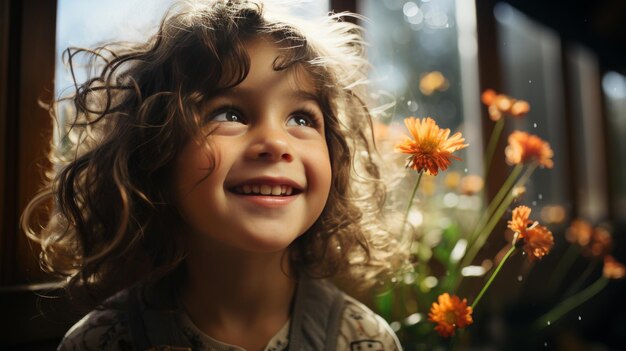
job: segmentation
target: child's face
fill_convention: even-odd
[[[174,192],[178,208],[191,231],[190,244],[200,248],[206,245],[256,252],[274,252],[283,250],[314,223],[321,213],[328,197],[331,181],[331,166],[325,137],[323,114],[315,98],[314,84],[306,74],[295,74],[293,69],[274,71],[273,63],[280,53],[276,46],[263,39],[256,39],[246,45],[251,62],[250,73],[240,85],[209,100],[205,116],[208,128],[217,127],[208,138],[215,157],[214,170],[205,146],[190,140],[176,160],[174,174]]]

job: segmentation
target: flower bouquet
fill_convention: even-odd
[[[382,152],[393,152],[403,156],[406,171],[398,186],[412,189],[408,198],[401,198],[405,192],[392,190],[398,203],[394,211],[403,210],[402,237],[410,251],[410,263],[394,275],[391,284],[373,298],[377,312],[387,319],[398,334],[406,349],[431,349],[435,345],[455,349],[477,344],[471,340],[473,324],[481,324],[482,316],[490,314],[479,304],[491,293],[490,288],[505,265],[516,255],[521,256],[513,264],[523,264],[527,268],[541,264],[542,259],[551,252],[555,244],[554,236],[550,229],[539,222],[538,217],[524,201],[525,186],[537,168],[547,171],[553,167],[553,151],[547,141],[525,131],[516,130],[509,134],[504,156],[510,170],[498,190],[487,199],[483,179],[478,175],[462,175],[455,171],[439,176],[460,158],[455,153],[469,146],[460,131],[452,134],[450,129],[440,127],[433,118],[408,117],[403,122],[410,135],[398,138],[398,126],[375,125],[375,136]],[[581,253],[586,252],[604,265],[604,275],[595,283],[583,288],[588,276],[575,283],[534,321],[524,327],[529,331],[538,331],[551,325],[604,288],[610,280],[624,277],[624,266],[608,254],[607,239],[576,221],[568,232],[568,239],[572,244],[555,269],[546,293],[556,297],[561,291],[561,280]],[[484,155],[484,173],[488,183],[491,164],[507,118],[524,118],[531,108],[528,102],[488,90],[480,96],[494,125]],[[488,242],[494,242],[501,238],[500,248],[494,256],[477,260],[486,250]],[[478,334],[486,327],[476,325]],[[443,186],[443,193],[436,189]],[[593,274],[593,267],[586,274]],[[395,133],[388,132],[395,127]]]

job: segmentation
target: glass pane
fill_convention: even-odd
[[[504,92],[516,98],[528,101],[532,107],[525,118],[512,120],[510,131],[521,130],[538,136],[549,143],[554,152],[554,169],[538,169],[527,184],[527,191],[523,201],[538,214],[548,205],[547,209],[560,208],[569,212],[571,206],[568,194],[568,157],[564,126],[565,121],[563,101],[561,54],[561,44],[557,33],[531,20],[525,15],[506,3],[497,3],[494,12],[498,25],[499,45],[502,67]]]
[[[437,120],[438,124],[456,130],[463,124],[466,112],[463,108],[462,88],[463,84],[459,52],[455,0],[408,2],[397,0],[364,0],[359,3],[359,12],[371,20],[363,22],[370,47],[368,57],[374,68],[371,77],[373,89],[390,95],[389,99],[395,99],[397,105],[394,109],[392,119],[399,121],[408,116],[424,117],[431,116]],[[421,79],[429,73],[435,73],[429,77],[442,77],[445,81],[441,84],[429,88],[426,83],[420,86]]]
[[[88,0],[59,0],[57,14],[57,28],[56,45],[57,49],[56,90],[57,95],[72,85],[72,80],[61,60],[63,52],[68,46],[90,48],[113,41],[123,41],[140,42],[145,40],[155,33],[159,23],[166,10],[173,4],[176,0],[110,0],[106,1]],[[289,8],[289,12],[296,16],[302,17],[319,16],[326,14],[329,10],[329,0],[305,0],[294,4]],[[85,80],[87,72],[79,70],[77,80],[79,82]]]
[[[448,128],[453,132],[460,131],[471,146],[458,152],[461,160],[453,163],[445,176],[433,178],[424,176],[425,188],[429,189],[432,182],[442,187],[446,176],[450,180],[460,178],[466,175],[482,175],[483,171],[481,127],[479,98],[475,12],[473,2],[449,0],[428,1],[379,0],[363,0],[358,3],[358,11],[369,19],[363,22],[367,41],[370,45],[368,58],[373,67],[370,77],[374,103],[380,106],[395,104],[380,122],[390,127],[389,141],[401,140],[400,134],[406,133],[402,120],[410,115],[419,118],[432,117],[441,128]],[[382,151],[387,157],[400,158],[402,168],[404,157],[391,152],[391,144]],[[414,180],[409,174],[398,189],[411,189]],[[391,195],[391,200],[408,198],[410,192],[400,191]],[[421,218],[436,218],[436,216],[424,216],[416,211],[414,224],[421,224]],[[459,206],[469,208],[471,203],[481,202],[479,198],[474,197]],[[401,174],[402,169],[393,168],[391,177]]]
[[[571,152],[576,156],[573,163],[576,180],[576,188],[577,210],[578,216],[595,224],[608,218],[608,202],[605,182],[606,178],[605,138],[603,129],[599,64],[595,55],[587,49],[578,45],[571,45],[567,51],[567,57],[569,72],[572,108],[571,107],[573,136],[574,143]]]
[[[610,182],[610,187],[613,200],[611,204],[612,210],[616,218],[620,220],[623,227],[626,216],[626,138],[623,137],[626,135],[626,77],[620,73],[614,72],[609,72],[602,77],[602,86],[606,110],[608,129],[608,136],[609,142],[608,146],[610,151],[607,155],[611,157],[609,164]]]
[[[111,0],[107,1],[81,0],[60,0],[58,4],[57,17],[57,34],[56,38],[57,58],[55,85],[57,95],[72,85],[72,80],[61,59],[64,50],[71,46],[73,47],[92,48],[113,41],[144,41],[156,32],[159,21],[166,10],[173,2],[173,0]],[[86,71],[78,69],[77,82],[83,81],[87,76]]]

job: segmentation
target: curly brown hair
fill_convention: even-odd
[[[176,233],[181,220],[173,205],[171,190],[172,164],[185,144],[196,136],[202,121],[197,117],[201,104],[217,94],[242,82],[249,71],[249,60],[244,43],[259,36],[269,37],[287,53],[273,67],[280,71],[295,66],[305,69],[315,83],[323,114],[332,170],[331,191],[323,212],[313,226],[291,244],[288,251],[291,266],[313,277],[346,275],[368,284],[368,279],[386,268],[395,241],[378,225],[385,192],[374,157],[370,113],[364,101],[365,82],[368,65],[365,59],[361,28],[341,18],[347,14],[331,15],[316,23],[292,19],[272,11],[259,1],[216,0],[177,5],[168,12],[155,35],[145,45],[110,44],[94,50],[70,49],[66,51],[70,68],[77,54],[89,54],[100,68],[98,75],[81,84],[75,83],[76,90],[72,97],[58,100],[51,111],[53,118],[58,118],[60,106],[68,102],[74,114],[63,143],[52,146],[51,158],[56,166],[46,187],[29,205],[23,216],[23,225],[28,235],[42,245],[41,263],[44,268],[67,277],[70,292],[84,292],[96,303],[143,277],[161,277],[179,267],[185,256],[183,241]],[[50,220],[45,227],[35,231],[29,224],[35,208],[51,197],[55,200]]]

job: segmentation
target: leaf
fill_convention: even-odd
[[[450,255],[452,251],[455,246],[460,235],[460,227],[456,223],[452,223],[443,230],[441,242],[434,248],[434,254],[435,258],[443,264],[447,266],[449,261]]]
[[[391,319],[394,300],[394,292],[392,288],[380,294],[375,295],[375,305],[378,311],[378,314],[382,316],[384,319],[389,320]]]

